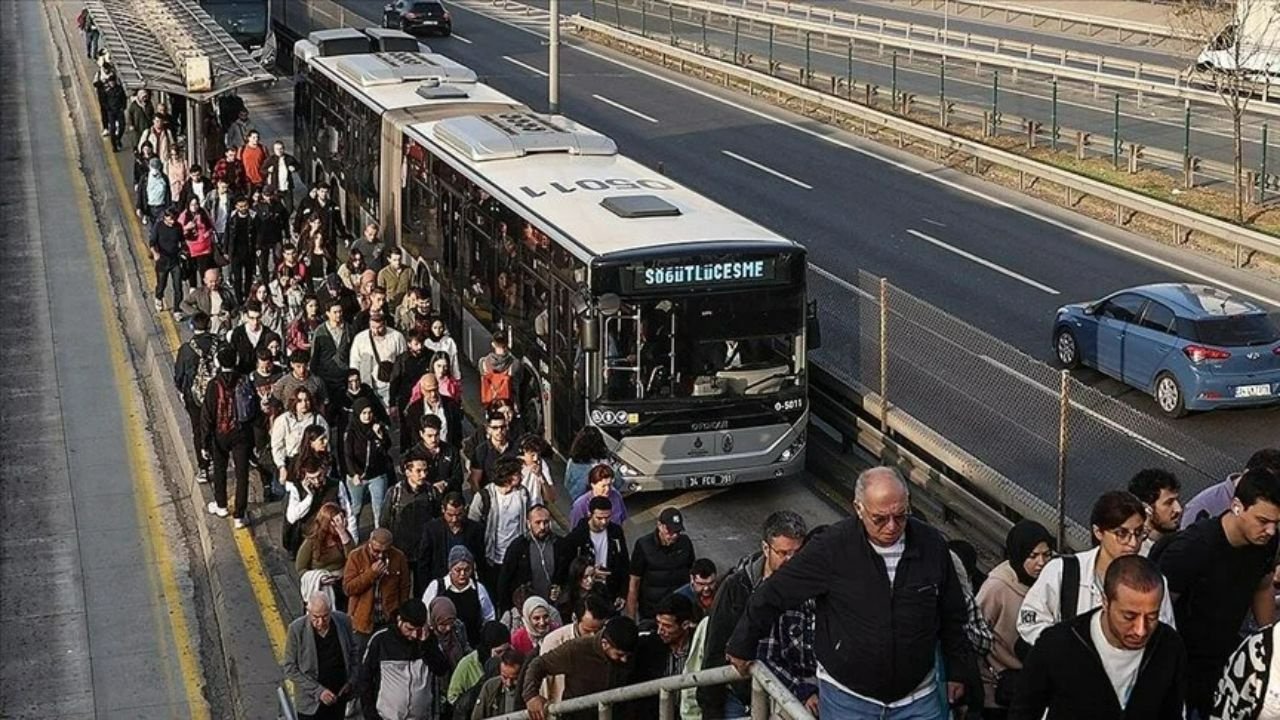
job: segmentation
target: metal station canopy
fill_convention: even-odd
[[[100,47],[107,51],[123,85],[131,92],[141,88],[184,96],[197,101],[204,101],[239,87],[272,81],[275,77],[258,63],[194,0],[87,0],[86,7],[100,33]]]

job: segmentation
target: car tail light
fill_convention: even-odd
[[[412,20],[417,19],[418,16],[416,12],[407,12],[403,15],[405,19]]]
[[[1274,355],[1280,355],[1280,345],[1275,346],[1272,351]]]
[[[1199,363],[1209,361],[1225,360],[1230,358],[1231,354],[1225,350],[1197,345],[1189,345],[1183,348],[1184,354],[1194,363]]]
[[[447,11],[446,10],[443,14],[443,19],[448,20],[452,19],[451,18],[451,14]]]

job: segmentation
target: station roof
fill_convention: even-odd
[[[143,88],[171,93],[203,101],[242,86],[272,81],[274,76],[253,59],[199,4],[198,0],[87,0],[86,7],[100,33],[100,47],[106,50],[124,86],[131,91]],[[202,84],[197,81],[199,70],[191,68],[189,77],[189,58],[208,57],[211,82]]]

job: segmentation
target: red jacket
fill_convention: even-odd
[[[184,210],[177,219],[183,230],[184,239],[187,245],[188,255],[193,258],[207,255],[212,253],[215,233],[212,219],[205,210],[201,209],[193,213],[189,210]]]

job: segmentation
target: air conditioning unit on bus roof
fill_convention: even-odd
[[[410,52],[389,52],[372,54],[343,56],[335,64],[336,70],[362,87],[380,86],[415,81],[427,81],[439,84],[476,83],[476,72],[442,55]]]
[[[616,145],[612,139],[561,116],[514,112],[497,114],[461,116],[443,120],[434,125],[433,134],[436,139],[458,151],[473,161],[479,161],[516,158],[532,154],[559,153],[589,156],[609,156],[617,153]]]

